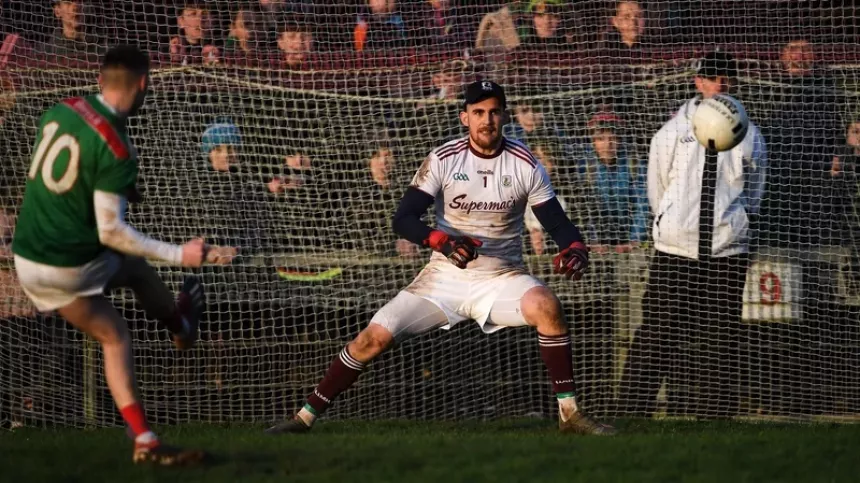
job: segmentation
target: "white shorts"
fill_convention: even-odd
[[[34,262],[16,255],[14,259],[17,275],[22,288],[38,310],[44,312],[55,310],[67,305],[79,298],[102,294],[112,278],[120,268],[122,264],[123,257],[112,250],[105,250],[98,257],[84,265],[73,267],[57,267]]]
[[[410,285],[403,290],[375,314],[370,322],[385,327],[398,341],[437,328],[450,329],[459,322],[470,319],[475,320],[486,334],[505,328],[527,325],[521,310],[521,299],[528,289],[545,285],[522,268],[513,267],[490,271],[461,270],[446,260],[431,260]]]

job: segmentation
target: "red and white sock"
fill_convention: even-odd
[[[157,436],[154,432],[150,431],[138,435],[134,438],[135,446],[143,446],[147,447],[152,448],[159,446],[160,442]]]
[[[146,419],[142,406],[138,402],[134,402],[120,409],[121,414],[135,440],[135,444],[139,446],[158,446],[158,438],[150,428]]]

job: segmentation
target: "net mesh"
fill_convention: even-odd
[[[121,423],[104,384],[99,346],[52,314],[36,314],[16,284],[9,247],[39,118],[46,109],[66,97],[95,93],[98,55],[111,45],[132,41],[148,49],[155,62],[151,97],[130,128],[140,156],[143,203],[132,206],[129,219],[140,230],[175,244],[196,236],[241,247],[243,255],[233,266],[201,270],[210,303],[197,348],[180,355],[125,291],[114,296],[133,330],[137,373],[148,414],[155,423],[278,420],[297,410],[339,350],[420,270],[428,254],[396,240],[388,222],[409,179],[429,151],[462,133],[457,117],[461,84],[476,78],[491,78],[507,87],[514,117],[505,134],[524,140],[552,172],[554,186],[595,250],[589,277],[573,285],[549,273],[555,246],[538,227],[524,239],[528,267],[560,296],[572,328],[575,376],[581,403],[600,416],[722,416],[729,400],[738,416],[853,418],[860,412],[860,277],[856,238],[860,224],[856,164],[860,150],[857,11],[850,2],[741,1],[559,2],[374,1],[342,2],[260,0],[249,4],[230,2],[4,2],[2,11],[4,40],[0,48],[0,140],[4,149],[0,224],[4,235],[0,337],[0,422],[7,424],[115,425]],[[696,59],[715,46],[735,54],[742,70],[735,94],[765,134],[771,167],[761,216],[753,221],[759,233],[741,301],[715,286],[698,294],[713,306],[742,305],[741,324],[710,314],[642,307],[647,284],[672,292],[680,279],[650,274],[652,214],[644,193],[649,144],[653,135],[694,92]],[[517,329],[486,336],[472,323],[405,342],[380,358],[327,415],[338,418],[479,418],[554,414],[554,403],[533,330]],[[624,120],[616,130],[617,164],[628,166],[630,191],[619,191],[600,177],[588,122],[596,112],[610,111]],[[646,363],[628,357],[638,340],[652,351]],[[229,144],[234,168],[219,172],[218,154]],[[158,268],[172,288],[178,288],[182,270]]]

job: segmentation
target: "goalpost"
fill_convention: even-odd
[[[765,134],[784,121],[794,102],[814,111],[807,117],[845,132],[859,117],[857,10],[789,2],[638,2],[646,27],[630,54],[597,42],[611,25],[616,6],[584,1],[569,9],[558,2],[515,2],[506,9],[456,6],[463,2],[402,2],[387,22],[338,1],[290,14],[291,22],[275,22],[281,14],[248,14],[245,24],[257,40],[252,54],[224,45],[240,2],[211,2],[209,40],[218,50],[215,65],[171,59],[169,46],[181,9],[142,2],[130,7],[89,5],[81,18],[89,36],[77,43],[97,53],[115,42],[137,41],[153,51],[152,93],[130,130],[140,154],[142,203],[132,207],[128,219],[143,232],[177,243],[195,236],[242,247],[234,266],[201,270],[210,303],[197,348],[177,354],[164,332],[145,319],[128,292],[115,294],[133,332],[137,372],[148,414],[155,424],[187,422],[268,422],[283,419],[297,410],[340,349],[369,321],[371,315],[413,278],[429,254],[399,245],[388,221],[404,188],[428,151],[461,133],[457,116],[461,100],[443,95],[474,76],[490,76],[508,89],[514,124],[508,133],[523,139],[554,167],[553,181],[574,220],[590,235],[619,217],[605,206],[589,170],[577,168],[588,157],[589,121],[594,113],[611,110],[624,120],[617,138],[633,173],[646,169],[650,137],[692,94],[697,58],[717,46],[740,58],[741,74],[735,94]],[[855,236],[860,226],[856,151],[841,147],[838,161],[824,166],[804,161],[818,139],[801,131],[796,145],[768,146],[776,175],[770,193],[787,208],[767,229],[749,272],[738,340],[741,417],[855,419],[860,412],[860,273]],[[410,341],[381,357],[326,417],[436,419],[553,416],[554,407],[533,330],[506,330],[488,337],[468,323]],[[117,425],[121,423],[104,383],[100,348],[51,314],[36,315],[16,286],[7,245],[0,276],[0,425]],[[561,297],[572,328],[576,377],[581,403],[599,417],[624,417],[618,387],[626,355],[642,317],[642,300],[651,249],[647,242],[627,253],[594,251],[591,273],[581,282],[569,283],[551,275],[552,242],[540,256],[524,232],[527,266]],[[65,97],[97,93],[95,57],[43,53],[58,21],[53,10],[23,5],[4,12],[8,39],[0,49],[0,124],[3,236],[9,240],[40,115]],[[714,416],[673,411],[673,402],[696,397],[698,388],[689,365],[670,363],[657,414],[672,416]],[[818,65],[808,86],[785,74],[779,53],[789,40],[806,40],[814,47]],[[235,169],[215,171],[205,147],[234,143]],[[275,37],[285,24],[294,50],[313,48],[299,63],[286,62]],[[176,289],[184,271],[165,267],[159,269]],[[815,228],[817,239],[785,242],[776,231],[790,238]],[[680,348],[693,362],[701,347],[690,341]],[[391,44],[380,44],[374,29],[383,28]],[[432,4],[453,5],[436,16]]]

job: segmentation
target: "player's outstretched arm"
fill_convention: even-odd
[[[557,198],[554,197],[543,203],[532,206],[534,215],[559,247],[563,247],[561,251],[553,260],[553,266],[556,273],[578,280],[583,276],[588,266],[588,250],[578,229],[569,219]]]
[[[124,195],[97,190],[94,194],[94,202],[97,226],[100,242],[104,245],[120,252],[149,259],[158,259],[174,265],[189,267],[199,267],[204,263],[227,264],[235,257],[237,249],[230,247],[207,246],[202,239],[195,239],[181,246],[163,242],[147,236],[139,232],[125,222],[124,215],[126,210],[127,200]]]
[[[451,236],[439,230],[433,230],[420,219],[432,204],[435,198],[415,186],[410,186],[404,195],[393,218],[392,225],[393,230],[400,236],[416,244],[428,247],[445,255],[453,264],[462,269],[466,268],[467,264],[478,257],[477,249],[482,245],[482,241],[466,236]]]

